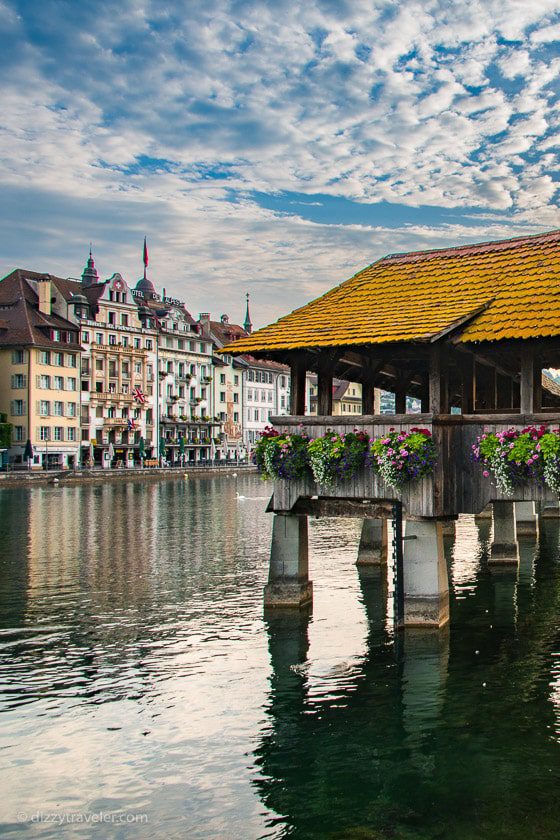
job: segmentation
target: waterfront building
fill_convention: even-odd
[[[50,275],[17,269],[0,281],[0,411],[7,415],[7,420],[12,426],[12,439],[7,453],[10,462],[23,465],[64,469],[74,466],[79,460],[80,393],[79,386],[81,351],[78,328],[69,320],[64,297],[57,288],[66,282]]]
[[[272,416],[286,415],[289,411],[289,391],[290,387],[289,370],[287,366],[271,361],[259,360],[250,355],[246,355],[238,357],[238,362],[243,368],[243,404],[244,408],[243,427],[243,436],[246,449],[250,452],[260,437],[266,425],[268,425]]]
[[[332,389],[332,416],[349,416],[362,414],[362,384],[334,378]],[[306,380],[306,414],[313,416],[317,414],[318,388],[317,375],[307,373]],[[373,414],[380,413],[380,401],[381,393],[378,389],[374,389]]]
[[[182,301],[167,296],[164,288],[162,296],[158,295],[152,283],[147,279],[146,272],[133,291],[133,296],[142,309],[150,312],[158,331],[157,354],[157,399],[160,436],[165,459],[171,463],[199,463],[214,459],[221,442],[220,437],[223,422],[215,415],[213,380],[213,344],[210,338],[201,334],[201,327],[193,318]]]
[[[244,365],[228,354],[213,357],[214,373],[212,382],[213,390],[213,404],[216,415],[222,424],[220,437],[216,444],[215,456],[219,459],[242,460],[247,458],[248,454],[243,437],[243,377]],[[228,314],[223,314],[218,322],[211,320],[210,313],[200,313],[199,321],[202,337],[212,342],[215,348],[220,348],[247,335],[245,329],[239,325],[230,323]]]
[[[139,459],[141,438],[147,458],[157,457],[157,440],[155,372],[156,368],[158,336],[154,320],[149,312],[142,312],[132,294],[131,289],[120,273],[115,273],[107,280],[100,280],[90,253],[77,296],[82,299],[78,307],[75,296],[72,301],[76,320],[80,325],[83,349],[81,382],[82,400],[82,459],[84,463],[94,462],[107,467],[113,464],[130,466]]]

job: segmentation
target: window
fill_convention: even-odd
[[[134,348],[136,349],[140,349],[141,347],[141,342],[140,338],[134,338]]]
[[[201,354],[202,353],[206,353],[206,344],[201,342],[199,346]]]
[[[194,376],[195,374],[196,376],[196,366],[195,364],[191,364],[190,367],[190,374]]]
[[[11,416],[21,416],[25,415],[26,411],[26,401],[19,399],[21,400],[13,400],[11,403]]]
[[[146,339],[146,349],[148,350],[152,350],[153,348],[153,341],[150,339]]]
[[[107,411],[107,417],[110,418],[115,418],[116,414],[116,409],[112,406],[110,406]]]
[[[70,441],[76,441],[76,428],[74,427],[68,427],[67,432],[67,440]]]
[[[190,398],[191,400],[195,399],[196,395],[196,392],[194,387],[191,387],[190,390]]]
[[[109,290],[109,301],[112,302],[114,301],[114,292],[111,290]],[[109,313],[110,315],[113,313]]]
[[[111,326],[116,324],[116,317],[114,312],[110,311],[108,314],[108,322]]]
[[[54,353],[53,354],[53,364],[57,366],[64,366],[64,354],[60,352],[56,352]]]
[[[64,403],[61,401],[54,401],[53,406],[53,414],[56,416],[64,416]]]
[[[90,339],[90,335],[89,331],[82,331],[82,342],[85,343],[89,343]]]
[[[76,417],[77,415],[77,404],[74,402],[69,402],[67,405],[67,416],[70,417]]]
[[[181,351],[184,347],[184,342],[182,339],[178,339],[177,342],[178,349],[181,349]]]
[[[63,427],[57,427],[59,426],[53,428],[53,439],[56,441],[61,441],[65,438],[64,437],[63,433],[64,431]]]
[[[234,422],[239,422],[239,414],[238,412],[234,412],[233,417]]]
[[[130,365],[128,361],[123,361],[122,364],[122,376],[128,378],[130,377]]]
[[[40,389],[50,389],[51,385],[51,379],[49,375],[39,375],[37,384]]]
[[[72,391],[76,391],[77,389],[77,382],[76,378],[72,377],[68,377],[66,381],[67,385],[67,390]]]
[[[117,365],[116,361],[110,359],[109,364],[109,376],[112,377],[116,377],[117,375]]]
[[[226,382],[226,378],[225,374],[220,374],[220,384],[224,385]]]
[[[50,440],[50,427],[46,426],[41,426],[39,430],[39,437],[41,441],[46,441]]]
[[[281,408],[284,409],[285,409],[286,405],[285,406],[286,401],[285,396],[281,396]]]
[[[280,384],[281,388],[285,388],[286,386],[286,378],[285,376],[281,376],[280,379]]]
[[[268,393],[268,402],[271,403],[272,401],[272,393],[270,390]]]
[[[95,366],[96,371],[103,371],[104,365],[103,359],[96,359]]]
[[[254,409],[254,419],[257,423],[259,420],[259,409]]]
[[[54,376],[53,380],[54,384],[54,389],[57,390],[64,390],[64,377],[60,376]]]
[[[103,391],[103,383],[100,381],[96,381],[95,385],[95,389],[96,393],[102,393]]]
[[[22,389],[27,387],[27,379],[26,375],[22,374],[14,374],[11,378],[11,385],[12,389]]]
[[[128,327],[129,325],[129,318],[128,314],[121,314],[121,326]]]
[[[127,336],[123,336],[122,339],[122,346],[124,347],[128,347],[129,345],[129,340]]]
[[[234,385],[237,386],[239,385],[239,377],[238,375],[234,375]]]
[[[254,372],[251,370],[249,370],[248,373],[248,381],[253,382],[255,378],[254,376]]]
[[[238,403],[239,401],[239,395],[238,393],[234,393],[233,396],[233,401],[234,403]]]
[[[40,364],[46,365],[50,365],[51,356],[50,351],[40,351],[39,354],[39,360]]]
[[[40,416],[50,416],[50,401],[42,400],[38,403],[39,410],[38,412]]]
[[[12,350],[12,364],[23,364],[25,360],[25,355],[24,357],[25,350]]]
[[[221,402],[225,402],[226,400],[226,393],[222,391],[220,393],[220,400]]]
[[[114,346],[117,344],[117,339],[115,334],[110,334],[109,337],[109,345]]]
[[[71,354],[67,354],[66,359],[67,359],[66,363],[68,367],[76,367],[77,365],[77,358],[76,354],[72,353]]]
[[[61,334],[60,330],[52,330],[51,332],[51,336],[53,341],[60,342],[61,338]]]
[[[13,438],[14,442],[21,442],[25,440],[25,427],[21,426],[14,426],[13,431]]]
[[[101,333],[96,333],[95,336],[95,340],[98,345],[102,345],[103,343],[103,334]]]

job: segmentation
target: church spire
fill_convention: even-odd
[[[249,300],[250,296],[249,293],[246,293],[246,312],[244,324],[244,328],[246,332],[250,334],[252,331],[252,323],[250,318],[249,305]]]
[[[82,273],[82,286],[89,286],[97,284],[99,280],[99,276],[92,256],[92,247],[90,242],[89,256],[87,264]]]

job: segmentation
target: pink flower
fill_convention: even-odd
[[[490,473],[486,470],[483,471],[483,476],[487,478],[489,477]]]

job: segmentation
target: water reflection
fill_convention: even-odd
[[[450,626],[445,632],[392,632],[392,571],[355,566],[360,528],[355,520],[320,520],[310,522],[310,565],[315,591],[314,612],[262,616],[262,588],[266,580],[271,522],[265,512],[269,489],[256,479],[240,478],[0,491],[0,731],[4,794],[0,806],[0,832],[7,837],[59,837],[54,827],[15,824],[16,812],[122,810],[149,814],[149,825],[122,828],[121,837],[274,838],[494,838],[558,837],[556,793],[560,777],[559,521],[545,520],[538,540],[521,543],[519,568],[497,574],[487,565],[489,526],[461,516],[446,543],[452,589]],[[74,835],[104,839],[107,830],[90,826]]]

